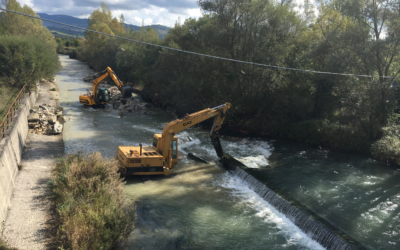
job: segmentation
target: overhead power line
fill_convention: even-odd
[[[174,51],[186,53],[200,56],[222,60],[234,62],[251,65],[263,67],[274,68],[278,69],[296,71],[310,73],[331,75],[344,76],[364,77],[369,78],[377,78],[396,79],[400,79],[400,77],[386,76],[363,75],[355,74],[336,73],[332,72],[326,72],[310,70],[301,69],[284,67],[257,63],[249,62],[238,60],[221,57],[204,54],[183,50],[173,48],[149,43],[122,37],[109,34],[75,26],[59,22],[46,19],[14,11],[6,9],[0,7],[0,11],[1,10],[33,18],[66,26],[74,28],[107,36],[125,40],[137,43],[153,46]]]

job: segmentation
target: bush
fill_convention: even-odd
[[[56,50],[57,53],[60,54],[64,54],[65,53],[65,49],[63,44],[62,43],[58,43]]]
[[[371,151],[374,158],[384,162],[390,163],[396,165],[400,165],[400,125],[392,125],[382,129],[383,133],[382,138],[375,142],[371,147]]]
[[[124,194],[123,183],[119,177],[117,161],[105,159],[101,157],[100,153],[96,153],[87,156],[77,155],[72,155],[59,159],[54,172],[54,177],[51,186],[54,193],[59,219],[58,235],[64,247],[74,249],[108,249],[115,243],[128,236],[133,227],[133,209],[124,206]]]
[[[37,37],[0,36],[0,82],[1,82],[17,86],[22,86],[25,84],[33,85],[41,78],[51,78],[61,66],[57,55],[54,49],[52,49],[51,45]]]
[[[69,53],[69,58],[74,59],[78,58],[77,57],[77,54],[76,49],[72,49]]]

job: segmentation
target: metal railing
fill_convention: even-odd
[[[4,117],[0,125],[0,141],[5,135],[5,133],[7,129],[11,126],[12,126],[12,122],[15,114],[15,112],[18,108],[21,100],[26,92],[27,92],[28,88],[27,89],[27,84],[25,84],[16,97],[13,102],[9,107],[8,111]]]

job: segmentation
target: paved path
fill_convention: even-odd
[[[4,234],[11,245],[21,250],[54,249],[53,241],[56,231],[52,225],[52,219],[54,215],[54,205],[50,198],[50,191],[47,184],[51,177],[51,172],[55,163],[55,157],[61,157],[64,153],[64,145],[62,135],[39,135],[29,133],[26,146],[23,152],[21,165],[22,169],[19,173],[16,182],[11,200],[11,206],[8,211],[5,223],[5,230]],[[54,107],[59,106],[59,95],[58,91],[50,91],[51,88],[57,88],[56,83],[46,83],[40,84],[39,95],[35,107],[44,103]]]

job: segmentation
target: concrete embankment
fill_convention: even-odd
[[[21,162],[21,158],[28,134],[28,124],[27,117],[29,114],[29,110],[35,105],[37,97],[37,92],[29,92],[21,101],[20,106],[15,115],[11,127],[6,131],[6,135],[0,142],[0,222],[5,221],[7,210],[10,204],[10,201],[13,189],[18,172],[18,166]]]
[[[48,135],[28,133],[28,119],[29,109],[42,104],[51,105],[51,107],[59,107],[59,92],[49,90],[57,87],[55,83],[49,83],[41,83],[38,89],[38,96],[36,100],[36,106],[34,101],[28,106],[22,108],[19,115],[13,126],[16,131],[10,132],[10,138],[6,139],[12,141],[6,150],[2,154],[1,158],[3,165],[0,176],[0,180],[2,191],[1,196],[2,200],[1,204],[2,208],[1,220],[5,220],[5,228],[4,235],[7,239],[10,245],[19,249],[47,249],[52,247],[52,239],[55,234],[52,230],[51,223],[54,212],[52,207],[51,192],[48,186],[48,182],[51,177],[51,171],[54,167],[56,159],[54,158],[63,156],[64,152],[64,146],[62,134],[54,135]],[[8,183],[6,187],[3,183],[3,181]],[[21,167],[18,172],[18,165]],[[14,147],[18,147],[17,151]]]

